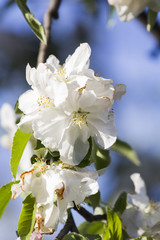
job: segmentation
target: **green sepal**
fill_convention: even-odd
[[[35,148],[34,149],[34,150],[45,149],[45,147],[41,142],[40,140],[37,140],[37,143]]]

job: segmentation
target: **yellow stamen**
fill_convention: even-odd
[[[78,89],[78,92],[81,94],[82,93],[85,88],[86,90],[86,85],[83,87]]]
[[[59,77],[61,81],[66,82],[68,82],[68,80],[65,75],[66,69],[62,67],[61,67],[52,75],[58,76]]]
[[[82,129],[82,125],[87,125],[88,127],[87,118],[87,114],[90,114],[87,112],[81,112],[81,110],[77,111],[79,112],[74,111],[73,114],[73,119],[72,117],[73,124],[71,125],[75,128],[77,124],[81,130]]]

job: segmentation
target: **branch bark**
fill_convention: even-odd
[[[107,216],[106,214],[100,215],[94,215],[89,212],[84,208],[80,206],[80,209],[77,209],[77,208],[75,205],[73,209],[75,210],[83,217],[89,222],[97,221],[102,220],[107,220]]]
[[[61,240],[67,233],[71,231],[72,232],[74,232],[79,233],[79,232],[76,226],[71,212],[70,213],[66,222],[63,228],[54,240]]]
[[[48,54],[49,48],[51,37],[51,32],[52,18],[57,19],[58,19],[58,11],[61,1],[62,0],[50,0],[50,4],[49,7],[44,16],[44,27],[46,35],[47,42],[46,46],[45,44],[41,42],[40,45],[40,47],[38,55],[37,64],[45,62]]]

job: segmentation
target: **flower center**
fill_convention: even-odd
[[[52,105],[54,107],[55,107],[53,98],[52,101],[49,97],[43,96],[42,96],[38,98],[37,101],[39,107],[40,107],[39,111],[41,111],[41,109],[48,108]]]
[[[33,163],[33,168],[36,172],[36,176],[38,177],[42,174],[40,173],[44,173],[48,168],[48,165],[43,161],[39,160],[34,164]]]
[[[87,114],[89,114],[89,112],[82,112],[80,108],[77,113],[75,110],[72,114],[73,114],[73,119],[72,117],[73,124],[71,125],[75,128],[77,124],[81,130],[82,129],[82,125],[87,125],[88,127],[87,118]]]
[[[66,72],[65,68],[60,67],[54,74],[54,75],[58,77],[60,81],[67,82],[68,82],[68,81],[65,75],[65,70]]]

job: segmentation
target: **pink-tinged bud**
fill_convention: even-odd
[[[42,240],[42,235],[38,232],[33,232],[31,236],[30,240]]]

